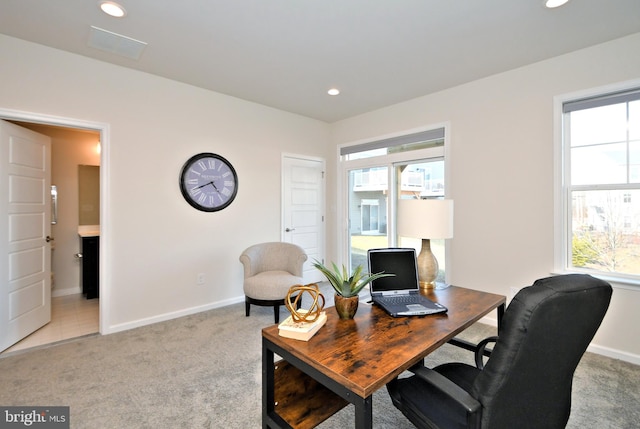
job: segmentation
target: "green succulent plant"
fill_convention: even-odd
[[[345,298],[357,296],[362,289],[371,282],[379,278],[395,276],[395,274],[386,274],[383,272],[372,274],[364,273],[362,265],[358,265],[351,276],[343,264],[341,269],[334,263],[332,263],[332,269],[327,268],[325,265],[314,259],[314,267],[323,273],[337,294]]]

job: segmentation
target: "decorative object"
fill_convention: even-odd
[[[342,270],[334,263],[332,263],[332,270],[316,260],[313,265],[317,269],[322,272],[334,289],[335,293],[335,307],[341,319],[349,319],[353,318],[357,310],[359,299],[358,295],[361,290],[373,280],[383,277],[394,276],[394,274],[389,274],[379,273],[371,274],[363,273],[363,269],[362,265],[358,265],[350,277],[345,265],[342,265]]]
[[[439,266],[436,258],[431,251],[430,239],[448,239],[453,237],[453,201],[442,199],[400,199],[398,205],[397,228],[400,236],[422,239],[421,250],[417,259],[419,281],[422,289],[434,289]]]
[[[335,307],[340,319],[353,319],[357,311],[359,303],[359,296],[346,297],[336,294],[334,297],[334,301]]]
[[[325,325],[327,318],[326,313],[323,311],[318,314],[318,317],[312,322],[297,322],[293,320],[293,315],[288,317],[278,325],[279,330],[278,331],[279,335],[284,337],[298,340],[307,341],[319,331],[321,327]]]
[[[309,323],[314,322],[319,318],[325,305],[325,301],[324,297],[320,292],[317,284],[313,283],[306,285],[296,285],[291,287],[288,292],[285,301],[286,308],[290,311],[292,322],[298,322]],[[312,302],[311,306],[307,309],[299,309],[304,294],[309,294],[311,298]]]
[[[231,163],[221,156],[213,153],[201,153],[191,157],[184,165],[179,176],[179,184],[182,195],[191,206],[199,210],[207,212],[214,212],[224,209],[235,199],[238,189],[238,178],[236,172]]]

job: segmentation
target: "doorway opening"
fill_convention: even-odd
[[[83,293],[81,274],[80,222],[82,211],[87,209],[87,203],[83,204],[79,199],[79,165],[92,165],[104,170],[104,159],[107,125],[51,117],[47,117],[26,113],[7,112],[0,109],[0,118],[19,126],[50,137],[52,141],[52,184],[56,184],[58,196],[58,218],[56,224],[52,225],[53,246],[52,251],[51,277],[52,281],[51,320],[48,324],[26,337],[3,352],[6,353],[74,338],[102,333],[105,306],[104,297],[90,299]],[[106,206],[104,202],[104,174],[101,170],[97,203],[98,219],[103,219]],[[96,225],[98,233],[103,229],[104,223],[98,220]],[[98,264],[102,276],[103,256]],[[105,247],[104,240],[101,240],[100,249]],[[102,281],[100,291],[105,290]]]

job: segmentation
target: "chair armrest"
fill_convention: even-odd
[[[483,369],[484,367],[483,356],[485,355],[490,356],[492,350],[485,350],[488,344],[492,342],[494,343],[498,341],[498,336],[492,336],[484,339],[477,344],[475,352],[475,361],[477,369]]]
[[[460,407],[464,408],[470,417],[474,421],[479,425],[480,420],[481,404],[467,392],[452,381],[441,374],[433,370],[426,367],[413,367],[414,374],[455,401]]]
[[[256,274],[254,267],[252,264],[252,259],[250,255],[246,253],[242,253],[239,259],[243,266],[243,270],[244,276],[245,279],[249,277],[251,277]]]

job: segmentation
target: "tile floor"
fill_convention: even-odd
[[[82,294],[52,297],[52,319],[50,323],[41,328],[3,352],[1,353],[7,353],[51,343],[76,337],[78,337],[99,332],[99,299],[86,300]]]

